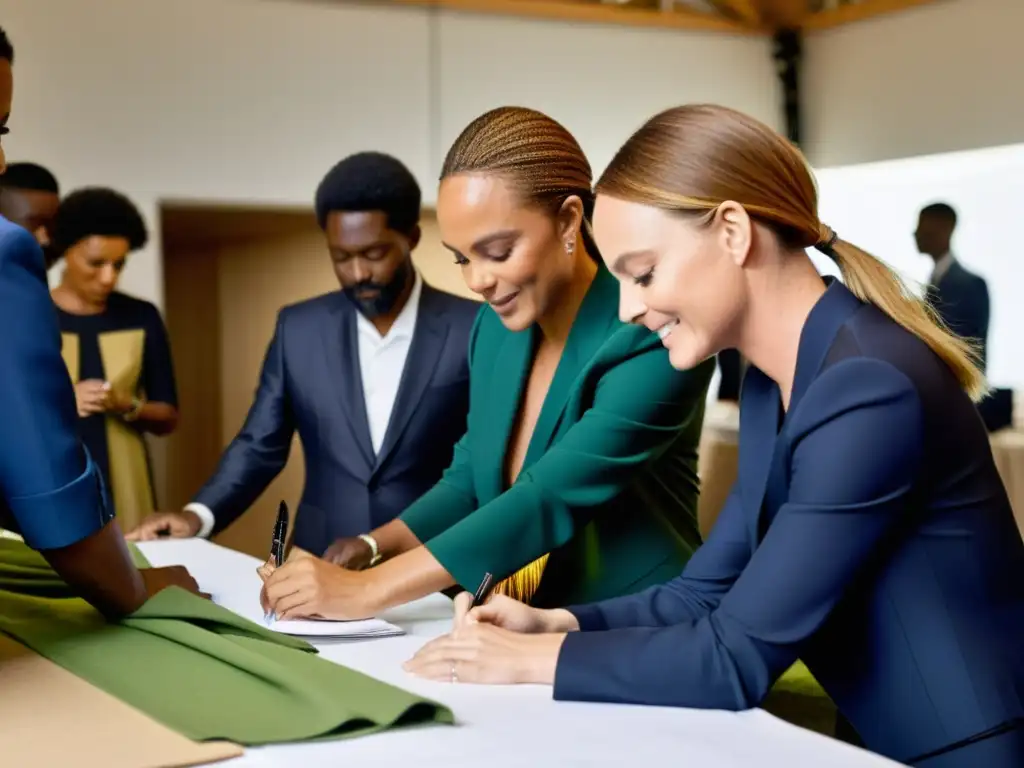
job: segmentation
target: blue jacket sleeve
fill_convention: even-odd
[[[824,373],[805,395],[794,416],[789,497],[778,510],[764,538],[729,589],[709,613],[695,618],[685,606],[677,611],[683,620],[667,625],[674,612],[665,607],[635,609],[634,617],[660,619],[656,625],[623,627],[624,607],[620,605],[615,612],[617,630],[569,633],[563,645],[556,670],[555,697],[560,699],[616,702],[731,710],[748,709],[760,703],[776,679],[796,660],[800,643],[818,630],[889,531],[905,517],[922,456],[923,418],[919,397],[907,377],[888,364],[877,360],[854,359],[838,364]],[[710,556],[738,557],[732,547],[717,547]],[[721,573],[728,574],[734,563],[722,562]],[[689,591],[673,586],[682,595]]]
[[[41,251],[32,236],[20,227],[8,226],[0,227],[0,325],[4,330],[0,338],[0,403],[4,409],[3,434],[0,438],[0,489],[11,518],[28,545],[39,550],[63,548],[94,534],[113,518],[99,474],[82,445],[77,432],[77,415],[73,389],[62,355],[57,315],[49,294]]]
[[[294,418],[286,386],[283,344],[283,318],[279,316],[274,336],[266,353],[255,398],[242,428],[224,452],[213,476],[196,496],[195,501],[204,505],[213,512],[216,521],[214,532],[221,531],[248,509],[284,467],[288,458],[295,429]]]

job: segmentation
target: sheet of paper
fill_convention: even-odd
[[[265,620],[262,609],[258,601],[237,595],[222,594],[213,596],[214,602],[256,623],[266,626],[273,631],[301,637],[340,638],[354,639],[361,638],[387,637],[404,634],[402,629],[383,620],[371,619],[356,621],[308,620]]]

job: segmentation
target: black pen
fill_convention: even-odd
[[[492,574],[488,572],[484,574],[484,576],[474,595],[471,608],[475,608],[484,604],[490,596],[493,584],[494,578]]]
[[[273,532],[270,559],[277,568],[281,567],[284,562],[285,546],[289,516],[287,503],[283,499],[279,505],[278,513]],[[267,612],[264,618],[268,626],[275,618],[274,612]]]
[[[287,504],[283,499],[279,505],[277,518],[274,529],[272,543],[271,554],[275,567],[280,567],[284,564],[285,547],[289,517],[289,513]]]

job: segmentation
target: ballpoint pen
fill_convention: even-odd
[[[486,572],[473,597],[472,608],[478,607],[482,605],[486,602],[490,595],[494,579],[492,573]]]
[[[277,517],[273,531],[270,559],[276,568],[282,567],[284,561],[285,547],[289,517],[288,507],[286,502],[282,500],[279,505]],[[274,611],[265,614],[265,621],[269,626],[275,618]]]

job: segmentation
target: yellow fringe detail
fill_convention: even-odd
[[[502,594],[529,605],[540,584],[549,556],[546,554],[539,558],[498,583],[492,593]]]

